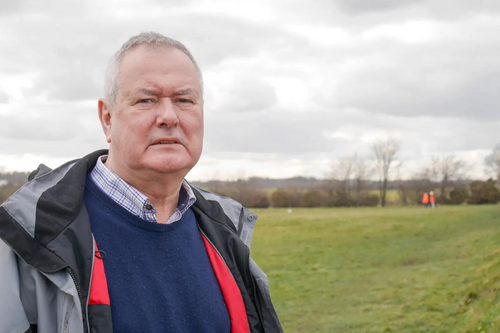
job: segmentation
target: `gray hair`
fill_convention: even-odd
[[[105,74],[104,91],[104,98],[113,106],[115,105],[116,99],[121,86],[120,65],[126,53],[140,46],[146,46],[152,48],[174,48],[179,50],[189,57],[189,58],[193,63],[198,73],[202,96],[203,94],[203,80],[201,71],[194,58],[185,45],[178,41],[156,32],[143,32],[138,35],[132,37],[122,45],[120,49],[110,58]]]

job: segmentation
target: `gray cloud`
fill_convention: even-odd
[[[127,38],[144,30],[158,31],[181,41],[189,47],[204,71],[213,75],[215,85],[208,88],[218,95],[206,102],[206,157],[235,156],[243,160],[248,152],[258,161],[270,157],[307,160],[313,156],[338,156],[354,151],[368,155],[371,139],[386,135],[400,135],[405,143],[402,158],[410,160],[445,151],[490,149],[499,138],[500,45],[491,32],[500,29],[499,1],[413,0],[408,1],[378,0],[370,1],[318,0],[312,4],[288,0],[273,3],[275,16],[268,20],[232,15],[232,5],[228,3],[226,12],[208,13],[198,9],[195,0],[189,3],[149,1],[147,6],[127,3],[115,9],[105,2],[57,1],[46,3],[35,1],[7,2],[0,0],[2,11],[0,23],[0,77],[27,77],[32,86],[21,88],[25,100],[20,102],[18,93],[13,93],[7,108],[1,109],[0,124],[1,154],[31,153],[72,158],[106,145],[96,114],[95,102],[101,94],[104,68],[109,58]],[[432,27],[427,40],[412,42],[393,25],[419,21],[427,21]],[[306,96],[307,100],[297,98],[298,104],[283,102],[289,86],[295,94]],[[302,35],[288,30],[288,25],[302,25],[313,28]],[[233,84],[223,81],[225,77],[233,78]],[[369,35],[378,29],[381,35]]]
[[[478,74],[476,78],[471,78],[467,81],[450,83],[447,87],[440,86],[438,82],[432,82],[433,76],[429,74],[430,78],[425,78],[425,72],[420,76],[409,80],[394,71],[388,70],[373,70],[346,82],[344,87],[340,88],[334,96],[334,105],[345,107],[352,107],[364,109],[379,113],[384,113],[409,117],[415,117],[426,115],[437,117],[447,117],[452,116],[459,117],[489,119],[500,119],[500,96],[498,92],[500,88],[500,72]]]
[[[395,19],[401,14],[410,14],[414,16],[421,16],[432,17],[440,19],[453,19],[467,17],[481,13],[488,13],[500,10],[500,4],[495,0],[478,0],[473,2],[466,0],[408,0],[404,1],[392,0],[374,0],[370,1],[358,0],[335,0],[331,3],[342,11],[350,15],[379,14],[383,16],[396,14]]]
[[[14,13],[18,12],[22,5],[21,1],[20,1],[0,0],[0,17],[9,15],[12,13]]]
[[[415,4],[425,2],[425,0],[408,0],[404,1],[396,0],[373,0],[369,1],[359,0],[338,0],[333,2],[342,10],[350,14],[360,14],[364,13],[391,10],[403,7],[413,6],[411,5]]]
[[[371,112],[403,116],[412,118],[424,115],[435,117],[459,117],[496,120],[500,118],[500,96],[498,92],[500,88],[500,42],[489,39],[483,34],[488,30],[483,22],[481,26],[471,24],[470,28],[463,26],[463,34],[458,30],[452,36],[418,44],[405,44],[383,40],[377,40],[367,46],[357,48],[351,52],[343,50],[337,53],[337,63],[326,69],[330,75],[325,84],[331,84],[331,90],[318,89],[315,95],[321,103],[326,106],[343,108],[347,107],[364,109]],[[354,62],[360,62],[360,69],[346,75],[339,82],[334,73],[342,70],[344,62],[347,66]],[[334,54],[333,50],[322,55]]]
[[[479,0],[475,1],[463,0],[408,0],[404,1],[392,0],[375,0],[371,1],[357,0],[316,0],[312,7],[310,3],[291,0],[284,0],[284,4],[280,6],[281,14],[294,24],[308,24],[312,22],[319,26],[329,26],[347,28],[353,31],[359,31],[377,25],[405,22],[411,20],[429,19],[452,22],[456,20],[463,20],[482,15],[489,15],[500,12],[500,3],[496,0]]]
[[[304,156],[308,154],[326,154],[332,158],[355,152],[365,156],[372,155],[370,148],[375,139],[390,136],[399,137],[404,145],[400,157],[408,161],[417,158],[425,158],[432,154],[443,152],[463,151],[481,149],[491,149],[500,138],[498,134],[499,121],[495,122],[454,118],[437,118],[419,115],[410,120],[406,117],[343,109],[296,113],[283,110],[272,110],[261,113],[228,114],[223,117],[216,113],[206,112],[206,156],[220,152],[276,154],[278,156]]]
[[[69,160],[85,155],[94,150],[106,148],[107,144],[99,123],[96,106],[84,105],[69,105],[62,102],[48,106],[39,106],[36,110],[31,106],[27,105],[11,110],[9,115],[0,116],[0,154],[13,155],[22,155],[26,154],[47,156]],[[58,165],[50,165],[55,168]]]
[[[1,86],[0,87],[0,104],[8,104],[10,100],[10,96],[3,90]]]
[[[345,144],[345,139],[324,136],[326,130],[333,131],[338,130],[350,122],[358,122],[357,115],[344,114],[340,113],[314,112],[316,111],[296,113],[285,110],[272,109],[258,113],[236,113],[220,115],[216,113],[211,114],[209,110],[206,114],[206,139],[208,146],[217,151],[268,153],[274,153],[294,155],[302,155],[306,153],[314,153],[338,151],[342,151]]]
[[[277,104],[278,100],[273,86],[261,79],[255,76],[245,75],[247,76],[239,76],[235,77],[233,84],[220,95],[215,111],[238,112],[262,111],[274,106]]]
[[[165,13],[161,20],[152,20],[148,17],[139,17],[132,20],[122,17],[115,17],[110,27],[108,14],[98,13],[92,16],[81,16],[79,10],[85,10],[79,7],[64,6],[56,10],[66,12],[56,20],[49,21],[43,16],[36,16],[27,21],[13,16],[0,23],[0,28],[5,27],[8,33],[0,37],[3,43],[0,47],[2,58],[0,65],[0,73],[11,74],[37,74],[32,87],[25,92],[30,95],[46,95],[49,100],[82,100],[100,97],[104,70],[110,56],[131,36],[145,30],[154,30],[180,40],[188,46],[203,69],[208,69],[227,59],[250,57],[264,50],[277,48],[288,43],[299,44],[301,39],[272,26],[260,25],[221,15],[187,12],[181,16],[162,7]],[[37,7],[31,11],[42,10]]]
[[[53,1],[21,0],[12,1],[8,0],[0,0],[1,15],[8,17],[16,16],[17,18],[21,15],[42,14],[33,16],[40,16],[47,20],[49,16],[49,14],[60,19],[64,19],[63,15],[67,16],[78,15],[82,16],[82,13],[92,5],[88,2],[82,2],[77,0]],[[33,19],[30,16],[29,19]]]
[[[419,9],[417,6],[414,11],[418,12],[419,10],[421,16],[428,15],[431,17],[438,19],[452,20],[471,17],[476,15],[485,14],[489,14],[500,11],[500,3],[495,0],[477,0],[473,1],[463,0],[440,0],[438,1],[426,0]]]
[[[258,24],[243,20],[220,15],[208,14],[191,14],[187,20],[186,17],[171,17],[170,24],[177,29],[163,27],[165,31],[170,30],[174,38],[183,35],[178,38],[187,45],[200,63],[202,68],[218,65],[224,60],[238,58],[249,58],[263,52],[269,52],[269,50],[278,50],[284,47],[299,47],[304,39],[286,32],[284,30],[270,24]],[[191,22],[197,22],[194,28]]]
[[[68,140],[55,142],[48,140],[27,140],[19,139],[1,138],[2,145],[6,147],[0,151],[0,154],[11,155],[23,155],[28,154],[63,159],[63,162],[82,157],[98,149],[106,149],[108,144],[102,139],[102,143],[88,142],[82,142],[77,144],[73,141]],[[43,160],[39,160],[30,169],[36,168],[39,163],[48,163]],[[59,165],[49,165],[53,168],[57,167]],[[2,162],[0,160],[0,165],[4,166]]]
[[[32,96],[45,95],[49,101],[72,101],[95,100],[102,96],[103,86],[103,76],[100,71],[93,69],[85,70],[82,68],[72,68],[69,65],[68,69],[57,72],[44,73],[35,80],[33,86],[24,90],[24,96]]]
[[[97,113],[89,108],[84,106],[73,105],[69,107],[65,104],[54,104],[34,107],[29,105],[25,105],[11,109],[9,113],[5,115],[0,115],[0,137],[12,139],[40,141],[70,141],[76,139],[90,127],[99,128]]]

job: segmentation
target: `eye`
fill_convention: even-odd
[[[152,103],[155,101],[152,99],[140,99],[142,100],[138,100],[137,104],[147,104]]]
[[[193,104],[193,101],[189,99],[180,98],[182,99],[178,99],[177,101],[184,104],[185,103]]]

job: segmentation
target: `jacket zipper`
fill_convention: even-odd
[[[82,297],[81,290],[77,282],[76,277],[75,277],[73,272],[70,267],[67,267],[66,269],[72,278],[74,283],[77,290],[77,292],[80,300]]]
[[[200,227],[199,229],[200,231],[207,240],[212,246],[215,250],[221,259],[234,280],[235,280],[233,275],[231,271],[228,267],[224,259],[218,250],[215,246],[203,231]],[[252,273],[251,274],[250,265],[250,254],[248,249],[247,248],[248,256],[248,265],[247,265],[250,275],[252,283],[254,295],[254,297],[257,303],[259,303],[257,298],[256,287],[254,280],[255,280]],[[265,333],[263,318],[259,308],[259,304],[256,304],[255,308],[256,308],[259,319],[262,327],[263,333]]]
[[[88,318],[88,302],[90,295],[90,287],[89,290],[85,305],[84,306],[84,310],[82,314],[85,316],[83,319],[86,324],[87,332],[90,332],[90,326]],[[72,270],[70,267],[67,267],[67,270],[72,278],[74,283],[77,290],[78,296],[80,300],[82,299],[82,295],[81,290]],[[95,256],[93,254],[92,259],[92,265],[90,279],[90,283],[89,285],[91,286],[93,272]],[[95,241],[93,238],[94,244],[94,249],[95,247]]]
[[[93,249],[92,261],[91,272],[90,277],[89,288],[85,305],[85,312],[87,327],[88,332],[90,333],[90,326],[88,314],[88,305],[90,296],[90,292],[92,285],[92,279],[94,271],[95,255],[95,251],[96,245],[94,236],[92,234],[93,244],[94,248]]]
[[[82,298],[82,295],[81,290],[72,270],[70,267],[66,267],[68,268],[66,269],[72,278],[74,283],[77,290],[79,300],[83,299]]]

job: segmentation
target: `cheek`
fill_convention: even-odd
[[[150,128],[146,120],[136,116],[134,117],[123,117],[113,125],[113,142],[118,149],[123,152],[123,156],[127,156],[132,160],[139,160],[145,149],[149,141]]]
[[[204,129],[202,121],[198,126],[195,139],[195,150],[194,154],[199,157],[201,154],[203,147],[203,145]]]
[[[203,133],[204,129],[203,122],[203,117],[199,115],[193,115],[189,117],[184,118],[182,123],[184,124],[183,129],[184,132],[186,136],[187,137],[191,140],[199,140],[203,138]]]
[[[129,142],[133,142],[138,144],[146,141],[149,137],[151,130],[151,128],[154,123],[149,118],[137,116],[129,117],[122,125],[121,133],[122,132],[123,139]]]

